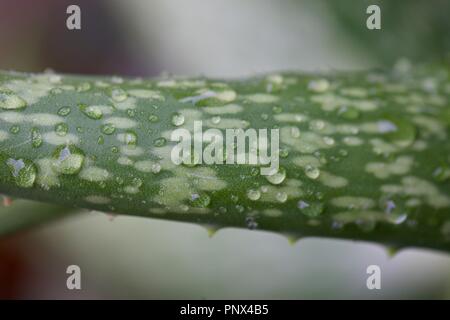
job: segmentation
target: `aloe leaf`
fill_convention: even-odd
[[[414,67],[402,60],[393,70],[323,74],[287,73],[266,75],[240,80],[171,77],[155,79],[133,79],[46,74],[0,73],[0,193],[70,207],[86,208],[107,212],[198,223],[214,228],[237,227],[280,232],[294,239],[307,236],[328,237],[374,241],[395,247],[418,246],[450,251],[450,145],[448,141],[450,118],[449,100],[450,86],[447,63]],[[175,164],[170,157],[176,142],[171,141],[171,133],[180,127],[192,131],[194,122],[202,120],[204,129],[216,128],[225,135],[229,128],[278,129],[280,135],[279,170],[268,175],[262,175],[262,165],[238,164]],[[235,149],[225,147],[222,156],[227,157]],[[192,157],[200,156],[194,149]]]

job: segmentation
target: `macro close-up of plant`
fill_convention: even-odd
[[[17,39],[17,47],[0,53],[0,163],[0,268],[0,295],[9,298],[121,298],[220,299],[377,298],[450,298],[450,262],[450,23],[443,12],[450,7],[449,1],[436,1],[440,6],[429,7],[425,1],[413,1],[407,6],[384,1],[367,2],[289,1],[282,3],[240,4],[242,11],[235,16],[236,28],[228,24],[232,5],[223,1],[203,7],[203,1],[191,1],[186,18],[178,1],[148,3],[136,0],[126,9],[117,1],[80,2],[72,12],[65,3],[43,2],[47,9],[61,12],[60,17],[44,23],[45,15],[37,13],[39,41],[34,50],[21,19],[11,19],[28,4],[6,5],[12,14],[0,23],[11,27],[18,35],[0,34],[0,40]],[[83,288],[74,297],[66,279],[70,264],[83,271]],[[147,22],[143,14],[150,7],[164,15],[161,21]],[[367,278],[373,265],[381,274],[381,283],[371,287]],[[114,15],[137,21],[121,29]],[[196,8],[206,11],[198,23],[189,19]],[[83,14],[72,31],[69,23],[78,10]],[[245,53],[241,47],[250,45],[253,34],[255,49]],[[30,57],[25,56],[22,43],[30,43]],[[61,32],[48,36],[48,28],[61,28]],[[320,29],[310,17],[322,17]],[[411,24],[408,18],[421,15],[421,20]],[[178,20],[174,27],[162,20]],[[103,48],[92,39],[103,39]],[[424,271],[430,278],[417,279]],[[258,18],[250,12],[259,10]]]

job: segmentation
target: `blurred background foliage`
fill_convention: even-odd
[[[414,62],[441,58],[447,55],[450,44],[450,0],[366,1],[223,0],[127,0],[70,1],[66,0],[0,0],[0,69],[39,72],[49,68],[58,72],[96,74],[117,74],[135,76],[154,76],[164,72],[187,75],[205,75],[215,77],[236,77],[278,70],[328,71],[376,68],[391,65],[402,57]],[[203,227],[196,225],[120,216],[114,218],[98,212],[80,212],[75,215],[0,238],[0,298],[207,298],[273,298],[450,298],[450,257],[442,253],[407,248],[391,258],[385,248],[373,244],[324,239],[304,239],[292,245],[282,236],[265,232],[230,229],[221,230],[211,239]],[[73,213],[69,210],[17,199],[10,207],[0,207],[0,231],[11,230]],[[65,28],[66,7],[77,3],[82,9],[82,31],[70,31]],[[66,289],[66,266],[76,264],[82,268],[82,291],[73,292]],[[366,266],[377,263],[382,269],[382,291],[366,290]],[[382,30],[370,31],[366,29],[366,9],[369,4],[378,4],[382,11]]]

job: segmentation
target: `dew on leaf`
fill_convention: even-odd
[[[302,200],[300,200],[297,204],[297,206],[303,214],[311,218],[315,218],[321,215],[324,209],[324,207],[323,203],[317,202],[311,202],[309,203]]]
[[[128,116],[132,118],[133,117],[135,117],[136,113],[137,112],[133,109],[127,109],[126,111]]]
[[[161,165],[158,163],[156,163],[152,165],[151,169],[152,173],[156,174],[160,172],[161,170]]]
[[[71,175],[76,174],[80,171],[82,166],[84,162],[85,156],[83,151],[76,146],[70,145],[66,146],[62,145],[55,149],[52,156],[53,158],[52,166],[55,171],[61,174]]]
[[[114,133],[116,129],[114,125],[112,124],[108,123],[103,125],[102,125],[101,129],[102,133],[107,134],[105,135],[110,135]]]
[[[311,165],[306,165],[305,169],[304,171],[307,177],[314,180],[318,178],[320,174],[320,170],[316,167]]]
[[[161,147],[165,145],[166,143],[166,139],[164,137],[160,137],[158,138],[153,141],[153,145],[156,147]]]
[[[9,131],[13,134],[16,134],[20,132],[20,126],[18,125],[15,125],[11,126]]]
[[[214,124],[216,124],[216,125],[220,123],[221,119],[221,117],[219,116],[215,116],[211,118],[211,122]]]
[[[16,159],[11,158],[7,160],[7,164],[17,186],[24,188],[31,188],[34,184],[37,174],[37,169],[35,165],[31,160],[25,159],[20,159],[16,160]]]
[[[193,193],[195,194],[191,194],[191,197],[190,202],[193,207],[201,208],[205,208],[209,206],[211,200],[209,196],[207,194],[203,194]]]
[[[286,176],[286,170],[282,167],[280,167],[277,171],[271,175],[267,175],[266,178],[269,182],[276,185],[280,184],[285,180]]]
[[[255,189],[251,189],[247,191],[247,196],[250,200],[255,201],[259,199],[260,199],[261,195],[260,191],[259,191]]]
[[[55,126],[55,133],[59,136],[65,136],[68,132],[68,127],[66,123],[60,123]]]
[[[283,203],[287,201],[288,197],[288,195],[284,192],[277,192],[275,197],[278,202]]]
[[[122,89],[118,87],[113,87],[112,89],[111,87],[110,94],[112,99],[117,102],[122,102],[127,99],[128,95],[127,92]]]
[[[39,129],[37,128],[32,128],[31,133],[31,141],[32,145],[34,148],[38,148],[42,145],[43,141],[43,139]]]
[[[172,116],[172,117],[171,121],[174,126],[179,126],[183,125],[185,121],[185,116],[180,113],[174,113]]]
[[[61,107],[58,111],[57,114],[61,116],[66,116],[70,114],[71,112],[71,108],[67,106],[65,106]]]
[[[103,113],[101,109],[97,106],[88,106],[84,104],[79,104],[80,111],[84,114],[91,119],[95,120],[99,120],[100,119],[103,117]]]
[[[124,141],[126,145],[131,146],[135,146],[137,143],[137,134],[135,132],[131,131],[126,131],[124,135]]]
[[[12,91],[8,89],[0,87],[0,109],[13,110],[22,109],[26,107],[27,106],[27,102],[17,95]]]
[[[153,123],[155,123],[159,121],[159,117],[157,115],[151,114],[150,116],[149,114],[148,120]]]

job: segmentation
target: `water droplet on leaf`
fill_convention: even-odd
[[[101,130],[104,134],[109,135],[113,134],[114,133],[116,129],[114,125],[112,124],[104,124],[101,128]]]
[[[250,189],[249,191],[248,189],[247,196],[250,200],[255,201],[259,199],[260,199],[261,195],[259,191],[254,189]]]
[[[179,113],[176,113],[172,115],[172,120],[171,120],[173,125],[176,126],[180,126],[184,124],[185,119],[184,115],[183,115]]]
[[[84,104],[80,104],[79,107],[82,113],[83,113],[88,117],[92,119],[97,120],[101,119],[103,117],[103,113],[99,107],[97,106],[88,106]]]
[[[37,174],[37,169],[35,165],[31,160],[25,159],[20,159],[16,160],[11,158],[7,160],[7,164],[13,177],[15,182],[19,187],[26,188],[31,188],[34,184]]]
[[[306,165],[305,169],[305,173],[307,177],[309,177],[311,179],[316,179],[318,178],[320,174],[320,170],[318,168],[311,165]]]
[[[297,206],[303,214],[311,218],[315,218],[319,216],[320,216],[324,209],[324,205],[321,203],[317,202],[313,202],[309,203],[302,200],[300,200],[297,204]]]
[[[281,166],[278,170],[278,171],[271,175],[267,175],[266,178],[269,182],[276,185],[280,184],[285,180],[286,176],[286,170],[282,167]]]
[[[43,141],[42,136],[38,128],[32,128],[31,133],[31,141],[32,145],[34,148],[38,148],[42,145]]]
[[[8,89],[0,87],[0,109],[13,110],[25,108],[27,105],[26,101],[22,99],[22,98],[18,96],[12,91]]]
[[[192,206],[200,208],[205,208],[209,206],[211,200],[209,196],[206,194],[201,194],[195,193],[191,195],[191,197],[190,202]]]
[[[160,147],[161,147],[165,145],[166,143],[166,139],[162,137],[155,139],[153,143],[155,145],[153,146]]]
[[[55,126],[55,133],[60,136],[64,136],[66,135],[68,131],[68,127],[66,123],[60,123]]]
[[[81,169],[85,157],[83,151],[77,147],[72,145],[62,146],[57,147],[53,153],[53,161],[52,165],[54,170],[59,173],[62,174],[70,175],[78,173]]]
[[[61,107],[58,111],[57,114],[61,116],[66,116],[70,114],[71,112],[71,108],[67,106],[65,106]]]

